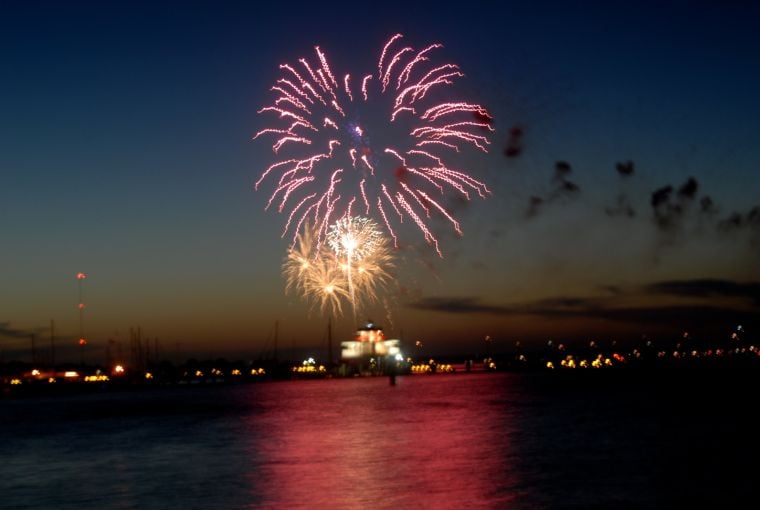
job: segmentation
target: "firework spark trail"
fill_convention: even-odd
[[[272,152],[277,155],[288,152],[288,157],[267,167],[255,184],[257,191],[264,181],[275,176],[276,182],[266,208],[276,201],[278,212],[290,210],[282,236],[292,233],[291,250],[303,240],[298,234],[308,218],[315,230],[312,239],[318,251],[337,216],[350,217],[350,205],[355,201],[364,205],[364,215],[377,217],[398,246],[394,223],[404,223],[405,217],[418,228],[425,240],[442,256],[437,239],[426,222],[432,216],[447,220],[458,234],[462,235],[460,224],[444,206],[447,194],[454,192],[469,201],[472,192],[483,198],[491,194],[486,184],[447,163],[448,156],[469,146],[487,153],[492,117],[482,105],[459,100],[438,102],[431,99],[433,90],[448,87],[464,75],[457,65],[449,63],[431,64],[432,55],[443,47],[434,43],[418,51],[409,46],[399,46],[400,34],[394,34],[382,48],[375,73],[361,75],[362,79],[352,80],[350,74],[341,74],[342,80],[337,79],[325,52],[317,46],[314,59],[299,58],[296,65],[281,64],[283,75],[269,90],[275,94],[273,102],[259,110],[259,114],[272,115],[285,125],[264,128],[255,134],[254,139],[265,136],[274,137]],[[393,223],[386,213],[388,204],[397,213]],[[378,121],[376,112],[383,109],[384,113]],[[394,140],[376,143],[377,138]]]
[[[370,256],[381,242],[383,237],[376,223],[368,218],[357,216],[344,216],[330,226],[330,231],[328,235],[328,244],[336,255],[348,257],[356,261],[360,261]]]
[[[350,216],[350,205],[346,215],[331,225],[327,237],[327,241],[335,256],[345,261],[347,280],[352,305],[355,313],[356,309],[355,289],[353,283],[353,273],[352,264],[371,257],[381,242],[382,235],[375,222],[367,218]]]
[[[328,308],[332,314],[337,316],[343,313],[343,302],[350,302],[356,319],[357,306],[375,303],[380,288],[392,281],[389,271],[393,266],[393,254],[387,238],[383,236],[377,224],[367,218],[345,216],[329,227],[328,245],[318,248],[315,239],[318,229],[307,223],[298,235],[296,244],[289,251],[283,263],[283,274],[286,279],[286,293],[295,292],[310,302],[313,308],[318,307],[323,314]]]
[[[324,313],[329,306],[332,315],[342,315],[341,299],[347,298],[348,294],[345,285],[345,277],[336,258],[330,254],[324,252],[320,254],[314,251],[313,232],[308,226],[297,237],[297,241],[295,246],[289,250],[283,265],[283,273],[286,279],[286,292],[296,292],[300,294],[315,307],[319,305],[320,311]]]

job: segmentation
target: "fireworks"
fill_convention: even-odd
[[[286,279],[286,291],[294,291],[300,294],[323,312],[329,308],[333,315],[342,315],[342,301],[350,302],[356,316],[357,306],[368,305],[376,301],[378,291],[392,279],[389,271],[393,266],[393,255],[387,238],[383,236],[374,222],[365,218],[349,216],[331,227],[331,240],[344,248],[334,251],[326,246],[318,247],[313,238],[317,230],[307,225],[297,237],[295,246],[289,251],[283,266],[283,273]]]
[[[367,218],[346,216],[340,219],[330,227],[327,238],[328,244],[338,257],[343,257],[350,262],[359,261],[372,255],[372,254],[382,242],[382,235],[375,222]]]
[[[270,90],[275,93],[275,101],[258,112],[279,118],[279,124],[259,131],[254,137],[274,135],[272,150],[280,159],[266,168],[255,185],[257,190],[267,179],[275,186],[265,208],[274,207],[288,216],[282,235],[293,233],[291,249],[295,247],[303,225],[311,217],[317,251],[321,248],[330,227],[340,218],[352,218],[352,208],[361,209],[363,216],[372,216],[384,225],[397,247],[397,225],[410,220],[440,255],[439,243],[428,227],[428,220],[437,215],[448,221],[457,233],[462,233],[459,223],[443,205],[449,192],[470,200],[472,193],[484,198],[490,193],[486,185],[462,171],[451,167],[446,161],[467,146],[488,152],[491,116],[483,106],[462,101],[439,102],[431,99],[464,75],[455,64],[430,64],[432,55],[443,46],[434,44],[417,51],[409,47],[398,48],[401,35],[397,33],[385,44],[377,64],[377,72],[359,77],[335,75],[324,52],[317,46],[315,60],[300,59],[296,65],[282,64],[283,75]]]
[[[353,263],[367,259],[371,261],[382,243],[383,239],[382,235],[376,224],[368,218],[345,216],[330,227],[327,239],[329,245],[337,257],[344,262],[344,271],[346,275],[350,297],[355,310],[355,300],[354,271]],[[364,269],[366,265],[358,267]]]
[[[314,253],[314,244],[312,240],[312,230],[307,225],[302,234],[298,235],[296,245],[290,249],[283,264],[283,273],[286,279],[286,292],[294,291],[300,294],[314,306],[319,305],[320,311],[324,312],[329,307],[332,315],[342,315],[341,299],[348,297],[344,274],[336,257],[324,250],[320,253]]]

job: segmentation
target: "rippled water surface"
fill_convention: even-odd
[[[698,503],[728,506],[753,497],[759,420],[752,412],[755,376],[714,379],[702,373],[653,378],[644,373],[571,377],[537,374],[484,374],[399,377],[394,387],[384,378],[331,379],[242,385],[170,388],[148,391],[0,400],[0,509],[48,508],[526,508],[669,508]]]

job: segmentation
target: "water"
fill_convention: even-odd
[[[752,414],[755,375],[687,373],[668,375],[594,373],[582,376],[539,374],[484,374],[399,377],[394,387],[384,378],[337,379],[226,386],[181,387],[134,393],[130,392],[0,401],[0,509],[261,508],[665,508],[713,505],[726,508],[753,497],[759,419]]]

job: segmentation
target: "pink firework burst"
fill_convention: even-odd
[[[316,46],[313,60],[300,58],[298,64],[281,64],[282,75],[271,89],[275,96],[274,102],[260,110],[260,114],[276,117],[278,123],[255,134],[254,139],[268,135],[274,138],[272,150],[280,159],[265,169],[255,185],[256,190],[267,180],[274,188],[266,206],[288,215],[282,237],[292,231],[294,244],[303,223],[310,217],[317,228],[317,244],[321,245],[330,225],[340,218],[358,214],[377,217],[398,246],[397,227],[406,221],[416,226],[426,241],[441,255],[438,239],[431,232],[428,221],[437,215],[449,222],[458,234],[463,234],[459,223],[445,206],[447,194],[456,194],[467,200],[476,195],[484,199],[490,192],[485,184],[447,162],[468,147],[487,153],[492,118],[484,107],[463,100],[447,100],[446,89],[464,75],[456,64],[435,64],[431,58],[442,46],[435,43],[419,50],[400,44],[401,34],[395,34],[383,47],[375,71],[365,75],[336,75],[322,50]]]

